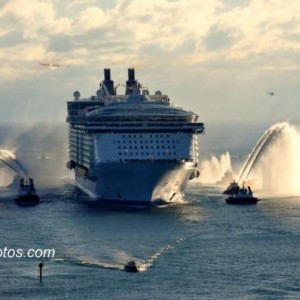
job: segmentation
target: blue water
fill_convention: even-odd
[[[77,193],[75,187],[68,183],[58,187],[40,190],[41,204],[33,207],[18,207],[11,199],[11,190],[5,190],[1,198],[0,216],[1,222],[1,246],[11,248],[54,248],[56,252],[55,257],[45,260],[43,283],[38,282],[38,258],[0,258],[1,299],[81,299],[85,296],[89,299],[300,299],[299,267],[300,257],[299,247],[300,243],[300,198],[263,199],[257,206],[227,206],[217,188],[204,187],[190,190],[187,195],[187,203],[161,208],[140,209],[91,205],[84,196]],[[131,258],[143,264],[143,271],[136,274],[124,272],[123,266]]]
[[[39,205],[31,207],[20,207],[11,200],[17,191],[13,188],[2,188],[0,199],[0,249],[6,247],[10,249],[56,249],[55,257],[44,260],[43,282],[39,283],[38,272],[39,258],[0,258],[0,299],[163,299],[300,299],[300,197],[280,198],[263,198],[257,205],[241,206],[226,205],[220,189],[213,186],[201,186],[190,188],[187,192],[186,203],[157,208],[128,208],[116,206],[95,205],[89,202],[85,195],[78,192],[69,173],[65,173],[65,148],[62,152],[52,152],[50,148],[39,150],[40,144],[33,145],[34,139],[30,139],[31,149],[25,148],[26,142],[17,154],[33,174],[41,201]],[[132,258],[142,266],[142,273],[126,273],[123,269],[125,263]],[[44,150],[49,158],[44,160],[39,157]]]

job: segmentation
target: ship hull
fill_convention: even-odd
[[[191,175],[194,169],[194,163],[190,162],[167,161],[163,162],[141,162],[111,162],[98,164],[96,168],[90,172],[90,176],[84,176],[79,173],[75,173],[75,179],[78,187],[90,196],[91,200],[114,203],[149,206],[147,205],[156,205],[183,201],[184,197],[184,190]]]

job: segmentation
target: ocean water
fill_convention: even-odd
[[[44,259],[43,280],[40,284],[38,273],[39,258],[9,258],[0,257],[0,299],[182,299],[300,299],[300,197],[264,197],[257,205],[241,206],[225,205],[221,187],[211,185],[193,185],[187,190],[185,203],[163,207],[141,208],[101,205],[95,205],[75,187],[71,174],[66,171],[63,164],[66,154],[65,147],[54,149],[37,139],[28,139],[28,135],[17,135],[18,144],[23,144],[16,152],[21,161],[25,163],[35,179],[41,203],[32,207],[19,207],[12,200],[16,192],[15,188],[2,187],[0,197],[0,230],[1,238],[0,249],[55,249],[55,257]],[[142,271],[138,273],[128,273],[124,271],[124,264],[132,259],[139,263]],[[211,150],[206,144],[207,154]],[[31,148],[25,143],[30,140]],[[218,150],[222,151],[222,144]]]

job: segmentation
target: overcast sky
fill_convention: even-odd
[[[111,68],[114,83],[123,83],[127,78],[127,67],[135,67],[137,79],[153,92],[159,90],[168,94],[175,103],[197,113],[204,122],[221,121],[248,122],[300,120],[300,0],[108,0],[74,0],[70,1],[50,0],[0,0],[0,100],[1,104],[0,121],[65,121],[66,111],[66,101],[71,99],[74,91],[79,90],[83,96],[89,97],[95,93],[103,76],[103,68]],[[40,66],[39,61],[63,64],[60,68]],[[274,92],[274,96],[269,95],[270,90]]]

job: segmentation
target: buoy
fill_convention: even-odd
[[[39,266],[39,274],[40,282],[42,282],[42,269],[44,266],[43,262],[40,262],[38,266]]]

